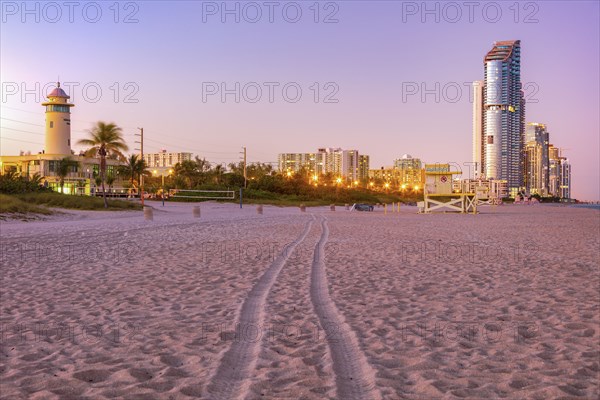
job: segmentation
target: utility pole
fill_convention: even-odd
[[[135,141],[135,143],[139,143],[140,145],[140,160],[144,160],[143,155],[144,155],[143,148],[143,143],[144,139],[143,137],[144,133],[144,129],[142,128],[136,128],[140,130],[140,134],[135,134],[135,136],[140,136],[140,141]],[[140,174],[140,180],[139,184],[140,190],[140,197],[142,206],[144,206],[144,193],[143,178],[143,174],[144,173]]]
[[[244,184],[244,188],[247,188],[247,150],[245,146],[243,148],[243,168]]]

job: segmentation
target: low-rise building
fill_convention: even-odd
[[[60,159],[69,158],[76,162],[64,179],[63,192],[67,194],[91,194],[96,191],[95,178],[99,175],[100,157],[89,157],[83,154],[75,155],[71,147],[70,109],[75,105],[68,102],[69,97],[57,82],[57,88],[47,95],[48,101],[42,104],[45,108],[45,148],[36,154],[26,153],[13,156],[0,156],[0,174],[12,173],[29,178],[37,174],[42,177],[43,185],[60,191],[60,178],[57,174],[57,167]],[[119,166],[123,164],[117,159],[107,158],[106,162],[107,166],[106,175],[113,182],[111,186],[122,186],[127,179],[119,176]],[[108,190],[108,185],[104,186]]]

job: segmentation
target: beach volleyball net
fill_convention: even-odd
[[[235,199],[235,191],[231,191],[227,190],[223,191],[215,190],[193,190],[173,189],[169,189],[169,198],[186,199],[203,199],[207,200],[212,199],[216,199],[231,200]]]

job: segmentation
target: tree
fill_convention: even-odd
[[[197,155],[195,158],[195,163],[197,164],[197,168],[200,173],[209,172],[210,172],[211,168],[210,162],[209,162],[204,158],[200,159]]]
[[[106,178],[106,183],[107,183],[109,187],[109,191],[112,190],[112,185],[114,184],[115,178],[112,174],[109,174]]]
[[[122,129],[113,123],[106,123],[99,120],[93,128],[89,130],[90,138],[86,139],[82,139],[78,141],[78,145],[91,146],[85,153],[89,156],[99,155],[100,159],[100,177],[102,185],[103,196],[105,208],[109,208],[105,192],[104,184],[106,177],[106,157],[124,159],[123,152],[129,150],[122,136]]]
[[[134,188],[134,181],[136,176],[139,178],[140,175],[149,176],[151,175],[146,166],[145,160],[140,159],[138,155],[133,154],[128,157],[126,161],[126,165],[119,167],[122,174],[130,178],[131,187]]]
[[[69,157],[66,157],[58,160],[55,171],[60,183],[60,192],[63,193],[64,191],[64,182],[66,177],[69,173],[73,171],[73,169],[79,166],[79,162],[74,160]]]
[[[225,167],[221,164],[216,164],[213,170],[215,184],[220,185],[222,182],[222,176],[225,171]]]
[[[195,182],[199,176],[198,165],[195,161],[185,161],[176,164],[174,168],[174,176],[178,184],[183,186],[188,189],[191,189],[195,184]]]
[[[36,173],[29,178],[29,183],[30,181],[31,185],[39,186],[43,186],[43,179],[45,178],[38,173]]]

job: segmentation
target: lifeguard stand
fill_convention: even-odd
[[[476,193],[465,190],[461,184],[459,190],[453,190],[453,175],[458,175],[462,173],[458,171],[450,171],[450,164],[425,164],[425,171],[424,201],[419,203],[419,213],[446,212],[473,213],[477,212]]]

